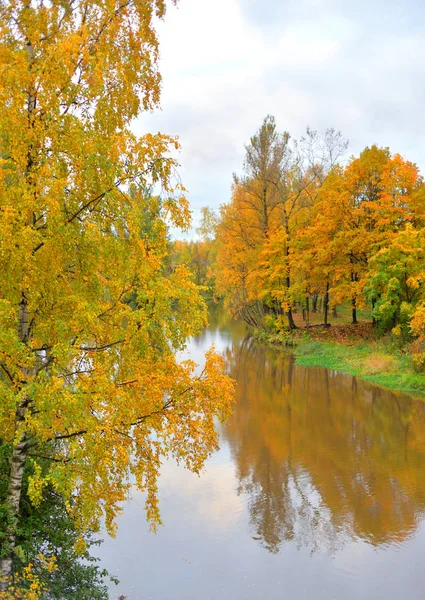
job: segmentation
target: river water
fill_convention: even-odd
[[[159,488],[163,525],[156,534],[148,533],[141,494],[137,490],[123,507],[116,539],[107,538],[98,551],[102,565],[121,580],[119,586],[111,585],[111,599],[124,595],[127,600],[248,600],[260,598],[271,600],[423,600],[425,596],[425,403],[419,399],[377,388],[350,376],[318,368],[305,368],[295,365],[291,356],[256,345],[246,338],[243,325],[226,319],[222,313],[212,314],[210,327],[189,343],[188,354],[199,363],[212,342],[225,355],[230,373],[237,380],[237,398],[233,416],[220,429],[221,449],[208,462],[200,478],[169,462],[164,463]]]

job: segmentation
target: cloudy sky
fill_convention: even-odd
[[[195,225],[202,205],[214,208],[228,201],[233,172],[240,172],[244,154],[244,145],[259,127],[266,113],[275,115],[279,129],[289,131],[293,137],[299,137],[307,125],[320,131],[328,127],[339,129],[350,142],[349,154],[358,154],[362,148],[375,142],[417,163],[425,173],[425,5],[423,0],[288,0],[180,0],[178,7],[170,6],[164,23],[160,23],[161,69],[163,77],[162,110],[150,115],[142,115],[136,125],[137,132],[158,131],[179,136],[183,148],[180,156],[182,180],[188,189]]]

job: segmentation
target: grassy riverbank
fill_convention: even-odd
[[[333,326],[329,328],[316,328],[309,331],[305,329],[300,329],[291,334],[259,334],[258,339],[269,344],[289,347],[295,356],[297,364],[304,366],[316,366],[347,373],[388,388],[405,392],[425,395],[425,374],[417,372],[414,362],[410,354],[400,346],[397,339],[392,336],[378,337],[370,323],[362,323],[356,326]]]
[[[365,342],[350,346],[342,344],[317,341],[313,340],[307,340],[297,343],[294,352],[297,364],[305,366],[318,366],[358,376],[370,382],[400,391],[421,393],[425,395],[425,375],[416,372],[413,361],[410,356],[389,350],[384,344]]]

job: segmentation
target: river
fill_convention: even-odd
[[[221,449],[209,460],[200,478],[169,462],[164,462],[159,488],[163,525],[156,534],[150,534],[145,519],[142,495],[135,490],[118,520],[117,538],[107,538],[97,551],[102,565],[121,580],[119,586],[111,585],[111,599],[124,595],[127,600],[248,600],[262,598],[269,600],[424,600],[425,588],[425,403],[421,400],[375,387],[348,375],[317,368],[305,368],[295,365],[292,357],[257,345],[245,336],[244,325],[230,321],[219,311],[212,315],[210,327],[190,342],[187,352],[198,363],[212,343],[225,355],[229,371],[238,383],[234,414],[220,429]]]

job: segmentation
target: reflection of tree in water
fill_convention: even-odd
[[[300,546],[307,546],[313,551],[336,550],[338,546],[337,530],[332,521],[332,515],[321,503],[321,499],[312,485],[307,474],[300,469],[293,470],[288,460],[280,465],[276,464],[267,470],[261,465],[262,476],[256,481],[254,473],[241,481],[238,491],[249,495],[249,501],[250,521],[256,532],[253,537],[272,553],[278,553],[283,542],[294,541]]]
[[[247,494],[252,525],[257,539],[271,552],[278,552],[283,542],[292,541],[316,551],[334,551],[350,538],[359,537],[375,545],[402,541],[414,531],[425,507],[425,487],[422,482],[425,469],[425,405],[402,395],[374,388],[351,377],[316,368],[307,369],[294,365],[293,358],[271,350],[265,350],[247,339],[228,351],[227,358],[231,373],[237,380],[237,406],[233,416],[224,427],[224,435],[230,444],[237,468],[240,493]]]

